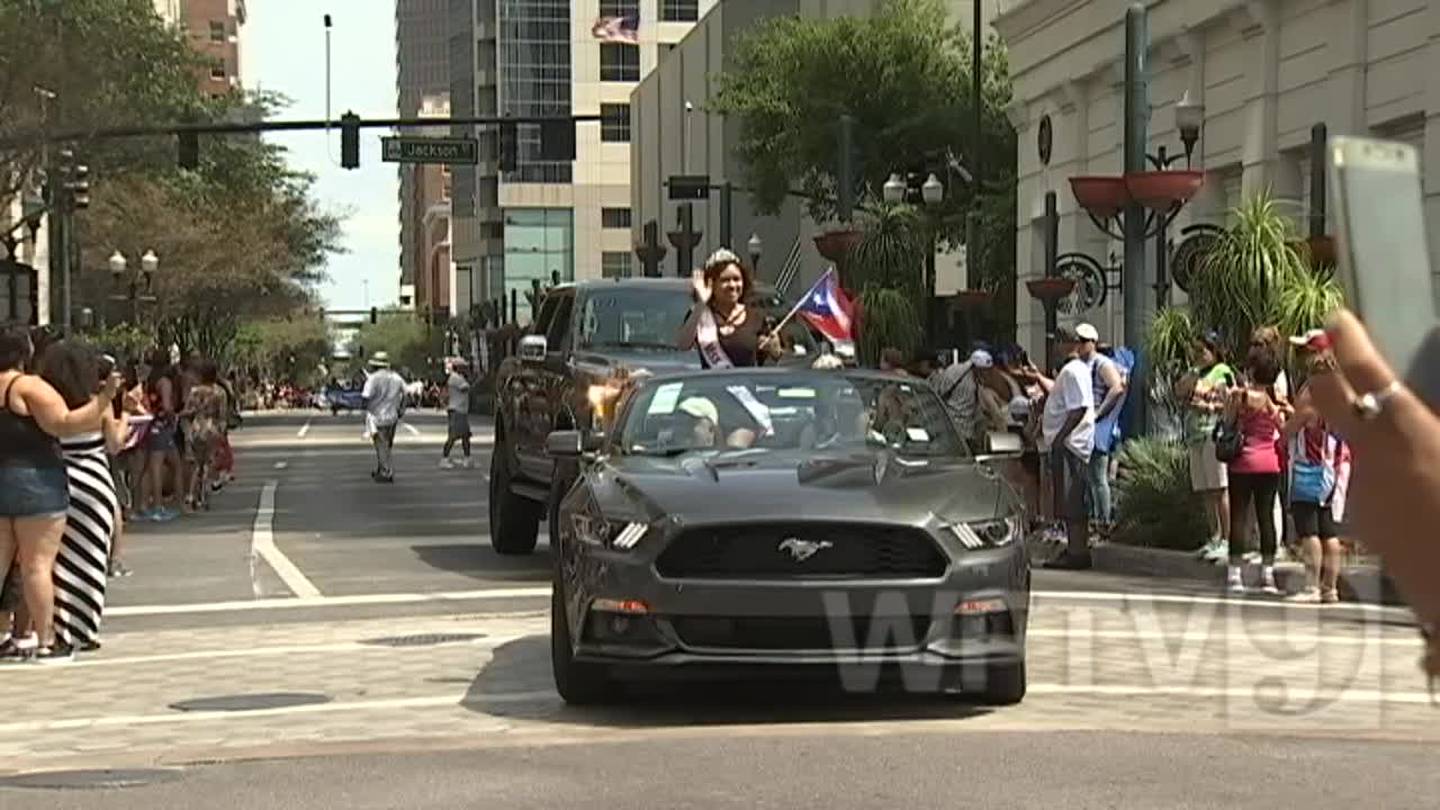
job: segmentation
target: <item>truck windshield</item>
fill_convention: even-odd
[[[579,323],[579,345],[583,347],[609,346],[666,349],[674,349],[678,331],[683,324],[691,306],[691,298],[687,292],[679,290],[619,288],[614,290],[597,291],[586,298],[581,311]]]

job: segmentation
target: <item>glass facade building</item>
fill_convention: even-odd
[[[538,281],[542,287],[550,285],[557,274],[560,282],[574,281],[575,256],[574,211],[569,208],[513,208],[506,211],[504,230],[505,260],[505,284],[507,300],[511,290],[516,290],[520,304],[522,322],[526,321],[525,293],[532,289],[532,283]]]
[[[500,82],[500,115],[527,116],[568,116],[572,114],[571,0],[498,0]],[[505,182],[536,183],[572,183],[572,163],[539,160],[540,142],[538,125],[521,124],[517,127],[518,159],[516,169],[502,175]]]

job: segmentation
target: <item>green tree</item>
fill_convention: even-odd
[[[791,190],[806,194],[808,211],[817,222],[835,219],[835,177],[840,160],[838,117],[846,112],[856,120],[855,138],[865,192],[862,205],[876,212],[881,188],[891,173],[933,172],[947,185],[942,205],[925,210],[925,227],[937,233],[941,243],[954,248],[966,240],[966,216],[973,211],[978,215],[979,244],[972,251],[972,284],[996,291],[1012,304],[1015,226],[1015,133],[1004,112],[1012,97],[1004,44],[992,36],[982,65],[982,142],[974,143],[970,35],[957,26],[937,24],[948,12],[940,0],[886,0],[869,19],[842,17],[822,20],[778,17],[767,20],[737,40],[733,69],[718,77],[719,90],[710,106],[714,111],[739,120],[737,149],[759,213],[776,213]],[[968,172],[978,154],[982,164],[982,190],[951,169],[951,156]]]
[[[220,103],[207,100],[196,89],[196,74],[201,66],[197,53],[174,31],[167,29],[156,14],[152,0],[0,0],[0,137],[11,137],[47,127],[84,129],[208,117]],[[92,166],[155,161],[163,148],[173,160],[175,146],[151,139],[86,143],[84,157]],[[42,162],[39,145],[0,153],[0,196],[12,195]],[[36,87],[54,94],[53,98],[43,97]]]
[[[364,346],[367,358],[379,351],[387,352],[393,367],[412,378],[427,374],[432,370],[431,361],[438,361],[443,355],[443,334],[417,318],[411,312],[383,311],[375,324],[363,324],[351,346],[351,353],[358,355],[358,347]]]
[[[317,314],[304,313],[300,316],[249,322],[241,325],[237,332],[232,353],[233,362],[237,365],[258,371],[269,378],[291,380],[301,384],[310,384],[317,380],[321,366],[327,364],[332,354],[334,335],[327,322]]]

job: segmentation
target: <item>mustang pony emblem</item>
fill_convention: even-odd
[[[792,537],[784,540],[778,545],[777,550],[788,551],[796,562],[804,562],[821,550],[833,547],[833,543],[826,541],[813,541],[803,540],[799,538]]]

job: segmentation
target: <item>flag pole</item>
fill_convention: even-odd
[[[808,289],[804,295],[799,298],[795,304],[787,314],[770,332],[770,337],[775,337],[779,332],[793,317],[803,305],[805,301],[826,278],[835,272],[835,268],[832,266]]]

